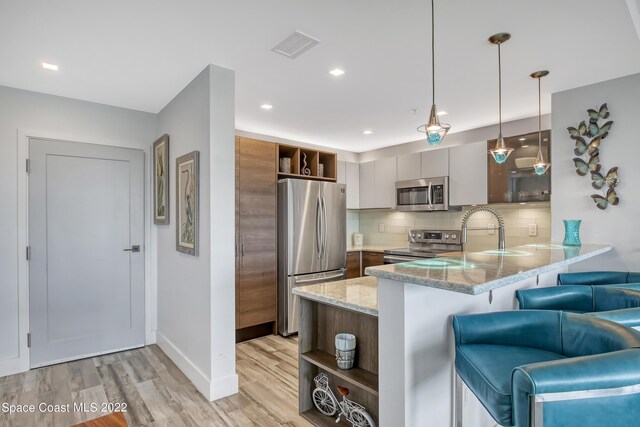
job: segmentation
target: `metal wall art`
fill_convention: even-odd
[[[578,175],[582,176],[591,175],[591,184],[594,189],[601,190],[602,194],[590,195],[597,207],[602,210],[606,209],[609,205],[619,205],[619,199],[614,188],[618,183],[618,167],[610,168],[606,175],[602,173],[603,168],[600,162],[600,148],[603,140],[607,137],[614,122],[609,120],[600,126],[600,121],[609,118],[610,114],[606,102],[598,110],[590,109],[586,110],[589,116],[588,122],[583,120],[577,127],[567,127],[571,139],[575,141],[574,153],[578,156],[573,159]],[[587,160],[583,159],[585,155],[589,156]]]

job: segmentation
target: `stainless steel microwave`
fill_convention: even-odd
[[[396,210],[408,212],[429,211],[445,211],[449,210],[449,196],[448,177],[438,177],[434,178],[425,178],[414,180],[402,181],[396,182]]]

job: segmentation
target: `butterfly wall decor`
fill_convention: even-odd
[[[610,115],[607,104],[603,103],[598,110],[592,109],[587,109],[588,120],[582,121],[575,127],[567,127],[569,134],[575,145],[574,152],[576,156],[573,160],[578,175],[582,176],[591,175],[591,184],[594,189],[603,191],[603,195],[595,194],[591,196],[597,208],[604,210],[610,205],[614,206],[618,205],[620,200],[615,190],[618,183],[618,167],[612,167],[604,176],[602,166],[600,162],[600,153],[604,139],[608,136],[614,121],[607,121],[600,126],[599,121],[608,119]],[[589,156],[588,161],[582,158],[585,154]]]

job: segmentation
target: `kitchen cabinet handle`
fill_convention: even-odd
[[[241,236],[241,266],[244,267],[244,254],[245,240],[245,236],[243,233]]]

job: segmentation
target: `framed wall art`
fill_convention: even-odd
[[[194,151],[176,158],[176,247],[177,251],[198,257],[199,207],[199,151]]]
[[[169,136],[165,133],[153,143],[153,151],[152,155],[153,167],[153,180],[154,198],[153,202],[154,224],[163,225],[169,224]]]

